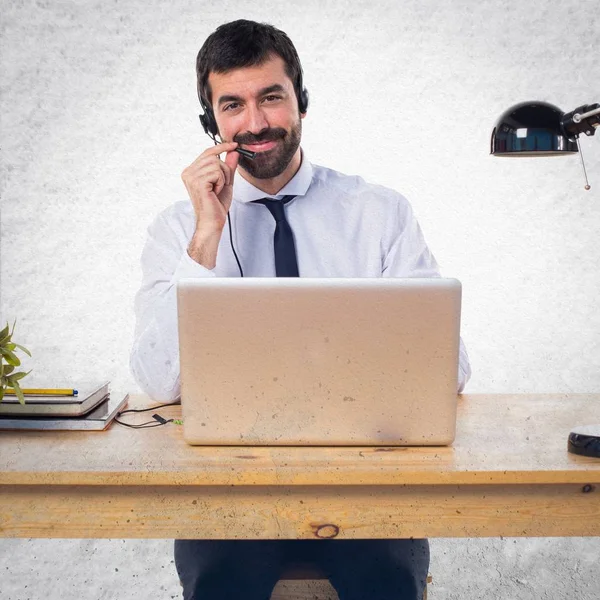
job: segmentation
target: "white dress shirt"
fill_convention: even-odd
[[[267,207],[251,201],[263,198],[280,198],[285,195],[296,195],[285,207],[286,215],[294,234],[300,277],[439,277],[438,264],[428,248],[408,201],[400,194],[388,188],[367,183],[360,177],[350,176],[310,163],[304,156],[297,173],[276,196],[267,195],[236,173],[230,214],[234,246],[246,277],[275,277],[273,237],[276,222]],[[187,200],[175,203],[159,214],[148,229],[148,238],[141,257],[143,280],[135,300],[136,326],[130,364],[133,375],[142,389],[155,400],[171,401],[180,395],[176,284],[180,278],[221,277],[239,277],[240,273],[232,249],[227,224],[223,230],[218,249],[216,266],[210,270],[196,263],[186,251],[195,230],[196,220],[192,204]],[[461,392],[471,375],[468,355],[461,339],[458,381]]]

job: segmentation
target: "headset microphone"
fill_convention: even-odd
[[[251,159],[255,158],[256,154],[255,152],[252,152],[248,150],[239,147],[234,149],[235,151],[248,158]]]

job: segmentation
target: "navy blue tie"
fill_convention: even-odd
[[[299,273],[297,261],[295,244],[292,230],[289,223],[286,218],[284,205],[296,196],[284,196],[282,200],[266,198],[253,201],[264,205],[268,208],[275,220],[276,224],[274,235],[274,248],[276,275],[278,277],[299,277]]]

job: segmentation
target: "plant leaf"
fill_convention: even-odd
[[[14,366],[2,363],[2,367],[0,370],[0,377],[5,375],[7,376],[14,371]]]
[[[19,344],[14,344],[15,347],[18,348],[24,352],[30,357],[32,356],[30,351],[23,346]]]
[[[11,375],[7,377],[7,378],[11,385],[13,385],[15,381],[17,381],[23,378],[28,375],[31,371],[31,370],[27,372],[20,372],[14,373]]]
[[[9,325],[8,322],[6,326],[0,333],[0,343],[6,337],[9,335]]]
[[[8,350],[4,348],[0,348],[0,352],[5,359],[8,364],[11,365],[16,366],[20,366],[21,363],[19,358],[9,350]]]
[[[21,405],[25,405],[25,398],[23,393],[17,381],[15,381],[13,386],[15,393],[17,396]]]

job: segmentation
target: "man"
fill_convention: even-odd
[[[176,298],[176,282],[183,277],[274,276],[342,277],[439,277],[437,263],[427,247],[408,201],[394,191],[308,163],[300,147],[302,122],[306,115],[308,99],[296,50],[286,34],[268,25],[241,20],[220,26],[206,41],[197,57],[198,92],[205,111],[203,119],[206,130],[223,141],[203,152],[181,175],[191,201],[179,202],[162,212],[150,227],[142,258],[143,284],[136,298],[136,336],[131,357],[131,369],[143,390],[157,400],[173,400],[180,394]],[[340,600],[421,599],[429,562],[428,540],[299,540],[271,541],[175,540],[175,560],[186,600],[230,599],[267,600],[288,560],[311,560],[319,564],[336,587]],[[461,341],[459,392],[471,375],[468,358]],[[237,148],[256,153],[254,159],[237,153]],[[222,235],[227,223],[230,235]]]

